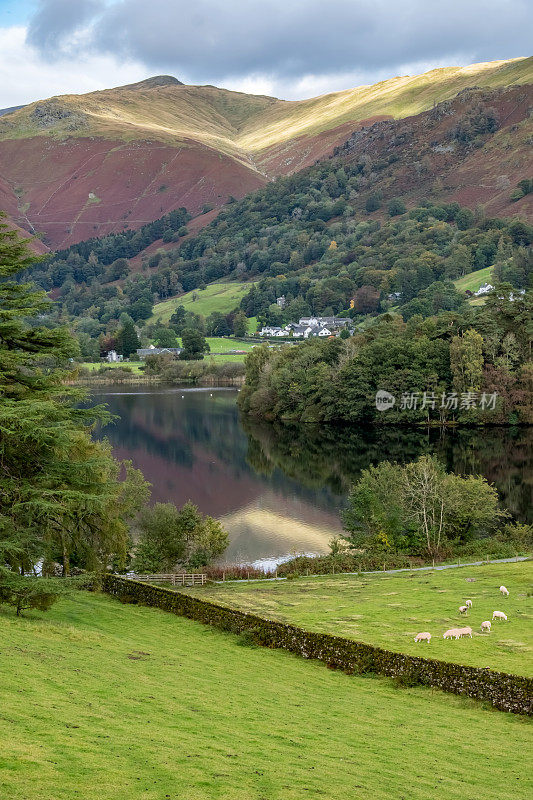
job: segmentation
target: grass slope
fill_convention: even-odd
[[[185,309],[207,317],[213,312],[228,313],[236,308],[245,294],[250,290],[252,283],[234,282],[230,283],[211,283],[203,290],[197,289],[186,293],[178,297],[174,297],[156,304],[154,308],[153,313],[148,322],[153,323],[159,321],[167,323],[177,307],[183,305]]]
[[[429,572],[400,573],[396,575],[342,575],[274,582],[240,583],[210,586],[202,592],[211,599],[268,617],[299,624],[310,630],[334,633],[399,651],[519,674],[532,674],[533,658],[533,598],[526,595],[532,590],[533,561]],[[473,639],[443,640],[442,635],[447,628],[470,625],[474,633]],[[480,634],[480,622],[491,619],[493,610],[501,610],[508,614],[509,622],[494,622],[491,635]],[[413,638],[419,631],[429,631],[433,637],[430,645],[414,643]],[[458,607],[468,598],[473,600],[473,606],[466,619],[458,613]],[[500,584],[506,585],[510,592],[510,598],[502,598],[499,592]],[[475,582],[468,582],[466,578],[475,578]]]
[[[0,795],[11,800],[164,800],[267,800],[299,800],[303,797],[432,800],[499,800],[511,791],[515,800],[530,798],[533,785],[523,762],[532,729],[527,719],[488,710],[472,701],[423,689],[397,690],[389,680],[349,677],[279,651],[239,647],[237,638],[157,610],[121,604],[107,597],[77,593],[44,616],[33,614],[18,620],[10,612],[0,612],[2,705],[0,715]]]
[[[493,268],[492,266],[481,269],[471,272],[453,282],[456,288],[460,291],[464,292],[468,290],[475,293],[482,285],[491,281]]]

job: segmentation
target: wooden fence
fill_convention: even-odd
[[[165,574],[143,575],[134,575],[122,576],[129,579],[154,584],[158,583],[162,584],[181,585],[183,586],[188,585],[192,586],[197,585],[204,585],[208,577],[204,574],[193,574],[179,573],[177,574]]]

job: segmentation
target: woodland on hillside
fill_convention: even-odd
[[[295,347],[273,350],[265,346],[254,350],[246,357],[246,383],[239,396],[240,409],[253,417],[311,422],[343,421],[384,424],[531,424],[533,420],[533,366],[531,361],[533,306],[533,291],[521,293],[505,284],[489,294],[484,305],[457,311],[445,311],[433,316],[414,315],[405,321],[399,313],[386,313],[348,339],[310,340]],[[395,401],[385,409],[378,407],[377,396],[384,392]]]

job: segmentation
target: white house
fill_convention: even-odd
[[[275,336],[280,336],[287,335],[283,331],[281,327],[277,326],[264,326],[259,333],[260,336],[266,336],[270,337]]]
[[[494,287],[490,284],[488,283],[484,283],[475,293],[474,291],[474,296],[478,297],[487,294],[491,291],[492,291]]]
[[[306,318],[302,318],[298,321],[300,326],[322,327],[325,326],[331,329],[346,327],[350,319],[338,317],[321,317],[313,316]]]
[[[120,362],[124,359],[122,354],[117,354],[116,350],[111,350],[106,354],[106,358],[105,356],[107,362],[112,363]]]

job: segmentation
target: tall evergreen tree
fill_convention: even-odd
[[[103,407],[80,408],[86,398],[84,392],[64,383],[70,372],[69,358],[77,355],[77,344],[66,329],[47,329],[40,321],[51,305],[45,293],[26,283],[16,283],[15,275],[37,259],[13,231],[0,223],[0,545],[0,566],[17,576],[31,571],[39,561],[62,560],[64,576],[68,574],[72,557],[87,568],[105,568],[113,558],[122,558],[126,555],[127,535],[126,521],[146,499],[147,487],[140,473],[126,464],[126,480],[119,481],[121,466],[112,459],[109,444],[92,441],[90,433],[96,424],[106,422],[110,417]]]
[[[140,342],[132,320],[128,319],[124,323],[118,337],[119,347],[124,357],[129,358],[140,346]]]

